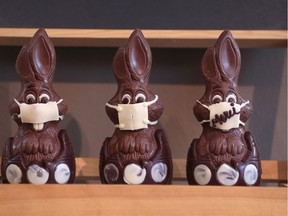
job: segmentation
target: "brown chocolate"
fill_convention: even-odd
[[[239,48],[229,31],[224,31],[220,36],[214,46],[207,49],[202,61],[202,71],[206,84],[206,89],[203,97],[196,102],[193,109],[196,118],[202,124],[203,130],[200,138],[193,140],[188,151],[187,162],[187,178],[189,184],[212,185],[259,185],[261,178],[261,165],[259,157],[259,152],[254,138],[251,132],[246,130],[244,125],[249,118],[252,112],[252,107],[250,103],[242,98],[239,92],[237,84],[241,63],[241,57]]]
[[[4,183],[31,183],[35,184],[56,183],[73,183],[75,176],[75,159],[72,144],[65,129],[59,129],[58,124],[63,117],[67,110],[67,106],[63,103],[61,98],[54,90],[52,85],[56,62],[56,56],[54,47],[47,34],[44,29],[39,29],[29,43],[25,44],[19,53],[16,64],[16,70],[21,82],[21,88],[19,94],[9,105],[9,113],[19,126],[15,136],[8,139],[4,148],[2,158],[1,171]]]
[[[115,95],[106,105],[106,112],[109,117],[116,127],[113,135],[105,140],[102,147],[100,155],[100,178],[102,183],[117,184],[171,184],[172,178],[172,161],[170,149],[167,141],[162,130],[157,129],[153,126],[160,117],[163,111],[163,105],[159,102],[158,97],[151,92],[148,87],[148,83],[152,61],[152,57],[150,48],[141,31],[136,29],[131,35],[126,45],[118,49],[113,62],[113,69],[115,77],[118,83],[118,89]]]

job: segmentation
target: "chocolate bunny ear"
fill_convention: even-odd
[[[232,36],[231,32],[226,30],[220,35],[215,45],[207,50],[203,58],[202,63],[202,70],[206,80],[209,82],[226,81],[236,84],[238,77],[240,69],[241,61],[241,57],[239,47]]]
[[[152,57],[150,47],[140,29],[136,29],[131,35],[127,43],[124,47],[120,47],[114,59],[113,66],[115,76],[118,81],[122,83],[135,80],[146,84],[149,77],[152,61]]]
[[[29,44],[24,45],[19,54],[16,63],[16,67],[18,74],[20,78],[23,82],[27,82],[35,79],[43,81],[46,83],[50,82],[53,78],[56,62],[56,56],[54,47],[47,34],[44,29],[39,29],[35,34],[29,43]]]
[[[239,48],[230,31],[226,30],[227,31],[222,32],[215,45],[216,55],[216,61],[222,76],[225,80],[225,78],[235,83],[237,82],[241,64],[241,56]]]

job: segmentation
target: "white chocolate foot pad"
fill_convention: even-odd
[[[217,173],[217,178],[220,184],[221,183],[223,185],[230,186],[235,185],[238,180],[239,176],[239,172],[228,165],[226,164],[222,164],[218,170]]]
[[[163,163],[158,163],[154,164],[151,170],[152,179],[157,183],[163,182],[165,179],[167,175],[167,165]]]
[[[27,172],[27,176],[30,183],[38,185],[46,183],[49,177],[49,173],[43,168],[35,164],[30,166],[29,167]]]
[[[112,183],[117,181],[119,176],[119,172],[117,167],[112,163],[110,163],[106,165],[104,169],[104,175],[105,179],[108,183]]]
[[[209,182],[211,178],[211,175],[212,177],[211,170],[205,165],[201,164],[197,166],[194,170],[194,177],[196,182],[200,185],[207,185]]]
[[[68,168],[67,164],[62,163],[58,165],[54,174],[54,177],[57,183],[62,184],[63,184],[67,183],[70,177],[71,173],[69,167]]]
[[[126,166],[124,172],[124,181],[128,184],[140,184],[144,182],[146,175],[146,169],[144,168],[142,168],[138,165],[133,163]]]
[[[21,169],[16,165],[15,164],[11,164],[7,167],[6,171],[6,175],[7,179],[10,184],[16,184],[21,183],[22,173]]]
[[[258,178],[258,171],[255,165],[251,164],[249,164],[245,167],[244,172],[244,180],[247,185],[251,185],[255,184]]]

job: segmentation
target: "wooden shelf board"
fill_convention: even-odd
[[[52,40],[55,46],[74,47],[119,47],[125,43],[133,30],[97,29],[45,29]],[[151,47],[172,48],[206,48],[213,45],[221,33],[221,30],[142,30]],[[287,47],[287,31],[283,30],[231,30],[232,33],[240,48],[268,48]],[[0,46],[21,46],[25,43],[28,42],[37,30],[38,29],[24,28],[0,28]]]
[[[199,186],[155,186],[143,185],[139,186],[123,185],[45,185],[41,186],[29,185],[0,185],[0,189],[2,196],[0,196],[0,207],[2,215],[60,215],[64,216],[79,215],[148,215],[235,215],[286,215],[287,207],[287,188],[251,187],[223,187],[211,186],[207,187]]]

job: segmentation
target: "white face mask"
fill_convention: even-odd
[[[233,128],[238,128],[240,124],[245,125],[240,119],[240,109],[249,103],[249,101],[246,102],[241,104],[226,102],[222,102],[210,105],[210,106],[203,104],[199,101],[196,101],[199,103],[204,107],[208,109],[210,112],[209,120],[204,120],[200,122],[201,124],[206,122],[210,122],[210,126],[225,131],[227,131]]]
[[[64,100],[62,99],[57,102],[55,101],[50,101],[44,104],[45,103],[37,103],[33,104],[19,103],[15,98],[14,100],[18,105],[20,109],[20,113],[17,118],[20,118],[22,123],[29,123],[33,124],[35,130],[42,130],[45,122],[54,121],[58,121],[59,119],[63,119],[63,116],[59,116],[59,112],[57,104],[61,103]]]
[[[158,100],[158,96],[156,95],[155,94],[155,99],[151,101],[147,102],[143,102],[134,104],[119,104],[115,106],[108,103],[106,103],[106,106],[117,110],[118,114],[119,124],[118,124],[114,126],[118,128],[121,130],[136,130],[146,128],[148,128],[148,124],[153,125],[157,124],[157,121],[151,122],[148,118],[148,106],[154,103]]]

